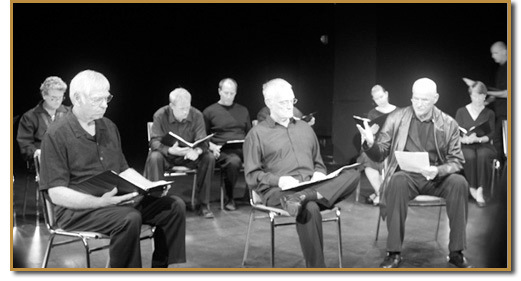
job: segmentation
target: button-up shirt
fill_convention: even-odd
[[[278,181],[281,176],[292,176],[300,182],[310,180],[315,171],[326,174],[326,168],[321,158],[319,144],[316,136],[312,128],[305,122],[291,118],[287,127],[277,124],[269,115],[266,120],[253,127],[246,137],[243,148],[245,165],[245,171],[246,181],[249,186],[254,187],[256,191],[265,196],[270,189],[274,187],[278,187]]]
[[[119,132],[115,124],[107,118],[102,118],[95,121],[95,135],[93,136],[86,132],[81,126],[76,116],[70,111],[65,117],[53,124],[49,129],[42,142],[41,150],[40,189],[44,190],[55,187],[60,186],[66,187],[80,191],[77,187],[82,181],[90,177],[107,170],[112,170],[117,173],[119,173],[129,168],[126,160],[122,152]],[[58,213],[63,209],[63,207],[59,207]]]
[[[175,119],[173,112],[169,105],[167,105],[162,107],[154,113],[153,124],[151,131],[151,135],[150,146],[151,150],[155,150],[160,151],[163,155],[168,156],[168,149],[169,147],[161,143],[161,138],[170,132],[172,132],[178,135],[186,141],[191,142],[201,139],[207,136],[203,115],[199,110],[193,107],[190,107],[189,113],[186,119],[179,121]],[[208,147],[207,142],[203,142],[203,144],[198,146],[202,148],[204,152]]]

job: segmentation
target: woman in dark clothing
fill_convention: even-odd
[[[475,199],[479,207],[484,207],[486,203],[483,195],[484,191],[490,192],[490,179],[493,160],[496,154],[495,148],[491,142],[493,138],[495,130],[495,115],[493,111],[485,107],[484,102],[487,95],[486,87],[482,82],[476,81],[469,82],[464,79],[469,86],[469,90],[471,102],[465,106],[458,109],[455,118],[463,132],[467,130],[467,133],[462,133],[461,140],[463,153],[465,158],[464,169],[466,178],[469,183],[470,191],[471,196]],[[473,133],[472,129],[479,126],[487,128],[484,130],[477,130]],[[479,125],[486,124],[483,126]]]

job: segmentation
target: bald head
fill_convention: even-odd
[[[413,83],[412,91],[413,93],[417,92],[418,93],[429,93],[436,94],[437,92],[437,87],[435,82],[428,78],[423,78],[416,80],[414,84]]]
[[[493,44],[490,49],[491,55],[493,59],[496,63],[501,64],[501,65],[507,62],[508,57],[508,53],[507,48],[504,42],[500,41],[498,41]]]
[[[439,96],[437,92],[437,87],[435,82],[428,78],[422,78],[415,81],[412,88],[412,105],[416,115],[422,120],[429,116],[434,106],[437,101]]]

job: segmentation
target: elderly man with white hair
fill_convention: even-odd
[[[319,143],[313,130],[307,122],[293,118],[293,106],[296,100],[290,83],[278,77],[264,84],[263,91],[265,102],[270,110],[270,115],[263,121],[252,128],[246,137],[244,145],[245,175],[247,185],[261,195],[267,206],[283,208],[291,215],[296,217],[296,225],[297,231],[307,267],[326,267],[324,259],[321,208],[329,208],[344,199],[355,191],[359,181],[360,173],[355,170],[345,170],[333,179],[312,184],[302,189],[284,189],[300,182],[325,178],[326,169],[321,157]]]
[[[146,187],[154,184],[129,167],[121,148],[121,139],[116,125],[104,116],[112,97],[109,82],[103,74],[88,69],[77,74],[70,83],[70,97],[73,107],[69,113],[50,127],[42,142],[41,157],[40,189],[47,190],[51,200],[56,206],[56,218],[58,226],[66,230],[78,230],[99,232],[110,236],[110,268],[136,268],[142,266],[140,247],[141,224],[148,224],[156,226],[154,238],[154,251],[152,259],[152,267],[166,267],[173,263],[182,263],[186,261],[185,246],[185,204],[180,198],[173,196],[166,196],[167,190],[157,197],[137,195],[137,192],[119,195],[116,187],[99,197],[89,194],[82,187],[84,180],[110,169],[126,178],[132,178]]]
[[[366,121],[365,128],[357,125],[364,141],[363,148],[369,157],[376,161],[381,161],[388,157],[388,166],[382,188],[383,192],[380,205],[383,217],[387,217],[388,238],[387,243],[387,255],[380,267],[385,268],[394,268],[399,266],[402,260],[401,254],[408,208],[408,201],[419,195],[432,195],[445,198],[450,227],[449,255],[448,259],[449,263],[462,268],[471,267],[462,252],[466,247],[466,226],[468,214],[468,184],[464,177],[458,173],[462,168],[464,158],[461,148],[458,125],[454,119],[434,106],[439,98],[435,82],[427,78],[420,78],[413,84],[411,106],[394,111],[389,115],[378,136],[376,141]],[[429,165],[418,172],[400,170],[394,151],[428,152]]]

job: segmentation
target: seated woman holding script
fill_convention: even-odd
[[[362,151],[357,160],[357,162],[362,164],[365,168],[364,169],[366,176],[374,190],[374,193],[369,196],[368,201],[372,203],[376,206],[379,205],[380,200],[379,191],[382,181],[383,162],[376,162],[372,160]],[[384,115],[386,115],[394,111],[397,107],[389,103],[388,98],[388,93],[381,85],[375,85],[371,90],[372,100],[378,105],[368,113],[368,120],[374,120]],[[380,128],[378,124],[374,124],[372,127],[373,134],[376,135]]]
[[[495,115],[493,111],[485,107],[484,102],[487,96],[487,91],[486,86],[481,82],[463,80],[469,85],[469,90],[471,102],[465,106],[458,109],[456,113],[455,119],[458,123],[462,132],[461,141],[465,162],[463,166],[466,178],[469,183],[470,191],[471,196],[475,199],[478,206],[483,207],[486,205],[484,197],[484,187],[489,193],[490,185],[490,174],[492,162],[497,152],[491,142],[493,138],[495,130]]]

